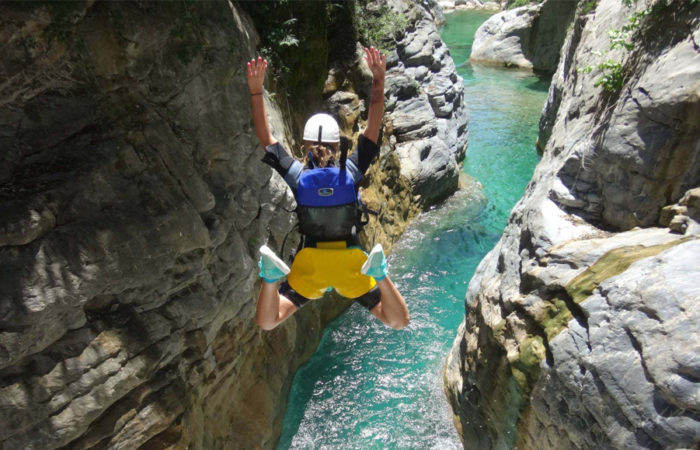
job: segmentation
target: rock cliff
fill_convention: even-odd
[[[557,66],[560,51],[569,26],[573,19],[578,0],[548,0],[543,2],[515,8],[498,13],[491,17],[480,26],[475,35],[470,60],[474,62],[524,68],[547,74],[553,73]]]
[[[512,212],[502,239],[479,265],[466,295],[466,316],[445,367],[446,392],[455,412],[455,420],[467,448],[695,448],[700,442],[700,334],[698,329],[700,289],[700,234],[698,210],[700,178],[700,8],[696,2],[627,2],[601,0],[595,5],[581,5],[566,40],[541,121],[540,143],[545,152],[525,193]]]
[[[315,350],[324,324],[348,305],[332,300],[310,304],[275,331],[263,333],[253,322],[257,292],[257,249],[264,241],[288,254],[296,245],[293,197],[282,180],[263,164],[252,126],[243,67],[258,47],[257,25],[238,6],[224,2],[4,2],[0,7],[0,184],[0,443],[4,449],[180,447],[199,448],[272,448],[276,443],[294,370]],[[353,136],[362,125],[369,79],[362,71],[351,26],[314,42],[314,55],[329,66],[318,87],[309,81],[303,93],[311,106],[334,108]],[[418,208],[438,198],[422,194],[422,202],[414,200],[423,183],[433,183],[431,175],[403,177],[397,142],[410,140],[397,125],[387,126],[380,160],[367,178],[366,190],[377,203],[388,202],[381,222],[371,224],[372,238],[391,244]],[[467,120],[460,92],[443,84],[429,92],[415,91],[433,109],[431,133],[447,135]],[[274,134],[295,149],[303,117],[291,115],[284,94],[273,89],[266,97]],[[328,30],[329,23],[354,23],[351,10],[339,8],[329,20],[323,1],[308,6],[331,22],[314,23],[314,30]],[[334,88],[332,72],[339,67],[357,74],[356,83]],[[454,142],[436,168],[453,165],[464,151],[464,143]],[[426,79],[439,80],[449,58],[443,54],[442,64],[429,67]],[[432,176],[449,184],[440,193],[446,196],[457,184],[442,171]],[[429,14],[427,8],[403,6],[416,20]],[[450,116],[441,100],[454,102],[454,124],[440,124]],[[300,73],[318,73],[318,68],[301,63]]]
[[[408,220],[421,210],[442,200],[456,191],[467,145],[469,115],[464,99],[464,88],[448,49],[439,36],[436,23],[442,19],[440,10],[430,1],[381,0],[371,2],[374,8],[385,11],[395,19],[399,17],[409,25],[399,34],[396,44],[388,53],[385,89],[385,107],[384,136],[380,162],[368,171],[368,183],[363,192],[363,200],[371,207],[382,212],[377,218],[370,217],[371,226],[364,233],[367,242],[382,241],[389,247],[405,227]],[[339,116],[346,134],[356,136],[361,127],[364,104],[361,100],[369,98],[369,77],[358,64],[362,51],[358,46],[355,59],[350,66],[344,65],[331,68],[324,92],[325,107]]]
[[[453,193],[457,188],[461,162],[465,156],[468,130],[468,115],[463,96],[464,88],[448,49],[441,39],[435,24],[435,17],[429,7],[429,3],[393,2],[393,8],[407,17],[412,26],[388,58],[387,91],[388,100],[386,105],[388,128],[393,137],[391,141],[400,160],[401,175],[410,180],[415,194],[421,196],[420,202],[425,205],[433,204]]]

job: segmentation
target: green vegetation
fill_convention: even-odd
[[[274,42],[275,46],[266,46],[261,49],[261,54],[267,58],[273,58],[277,55],[279,51],[289,47],[297,47],[299,44],[299,40],[295,35],[294,27],[298,20],[299,19],[293,17],[281,22],[278,28],[275,28],[269,31],[265,39],[269,42]]]
[[[618,49],[623,51],[619,59],[613,59],[609,58],[593,66],[590,65],[577,70],[581,73],[591,73],[595,67],[602,72],[601,76],[595,81],[594,86],[603,86],[604,90],[611,93],[618,93],[624,85],[626,75],[623,64],[626,54],[635,49],[634,35],[642,26],[647,17],[653,17],[658,19],[669,6],[668,0],[658,0],[642,11],[637,11],[627,17],[627,23],[619,29],[613,29],[608,31],[610,45],[608,50],[593,53],[603,59],[610,51]],[[622,0],[623,5],[629,8],[634,6],[638,0]],[[593,5],[589,8],[595,7],[595,0],[589,0]],[[590,7],[585,2],[581,9]],[[699,0],[689,0],[692,4]]]
[[[323,92],[328,74],[329,67],[353,60],[356,48],[356,32],[354,26],[354,2],[339,0],[305,2],[285,0],[273,2],[271,1],[243,2],[236,4],[248,13],[261,38],[256,53],[250,56],[263,56],[269,63],[265,86],[268,91],[277,93],[277,100],[285,110],[293,111],[299,122],[319,107],[319,103],[323,100]]]
[[[287,74],[292,70],[284,62],[283,54],[291,47],[298,47],[300,42],[297,36],[296,26],[298,25],[298,19],[295,17],[281,18],[272,26],[265,26],[261,36],[263,44],[259,51],[262,56],[270,61],[276,61],[275,72],[278,77]],[[268,5],[261,5],[264,8]]]
[[[646,9],[632,14],[628,17],[628,23],[620,29],[613,29],[608,31],[609,41],[609,50],[593,52],[594,55],[604,59],[609,51],[619,49],[623,51],[623,55],[618,59],[608,58],[594,66],[590,65],[577,69],[581,73],[589,73],[593,72],[594,67],[603,73],[595,80],[594,87],[602,86],[606,92],[615,93],[620,92],[624,84],[626,74],[624,73],[623,60],[625,59],[626,53],[634,49],[633,35],[640,27],[645,17],[654,14],[658,15],[659,12],[667,6],[666,0],[661,0]],[[626,7],[632,7],[636,2],[636,0],[621,0]],[[581,11],[589,5],[584,4]],[[595,1],[592,1],[593,4],[591,8],[595,6]]]
[[[51,20],[44,30],[44,36],[49,43],[56,42],[66,45],[70,44],[74,34],[74,28],[75,15],[79,10],[82,4],[75,2],[51,2],[46,4],[51,15]],[[37,4],[41,6],[42,2]]]
[[[650,8],[649,9],[633,13],[628,18],[629,23],[618,30],[609,30],[610,45],[610,49],[623,48],[627,50],[633,50],[632,35],[640,26],[643,18],[651,14],[654,9]]]
[[[333,2],[292,2],[288,0],[263,2],[242,2],[238,5],[251,16],[260,36],[258,54],[268,60],[270,64],[269,72],[271,79],[279,88],[291,94],[300,89],[302,84],[317,84],[320,77],[325,79],[328,51],[327,34],[329,21],[335,6]],[[308,66],[314,66],[315,76],[308,72]],[[299,80],[300,75],[305,80]]]
[[[512,0],[507,3],[506,8],[507,9],[513,9],[519,7],[526,6],[532,4],[539,3],[543,0]]]
[[[582,15],[584,15],[595,9],[597,5],[597,0],[585,0],[580,3],[580,10]]]
[[[602,72],[601,76],[595,81],[594,86],[597,87],[602,85],[604,90],[610,92],[619,92],[622,88],[624,84],[624,79],[623,66],[621,62],[612,59],[608,59],[594,66]],[[594,67],[590,65],[579,69],[579,72],[584,73],[591,73]],[[604,56],[607,52],[594,51],[593,54],[600,57]]]
[[[403,32],[409,25],[409,19],[403,14],[394,12],[389,6],[383,5],[378,8],[372,8],[367,1],[357,1],[355,4],[355,11],[356,27],[359,35],[359,39],[362,44],[366,46],[373,46],[384,52],[388,52],[394,49],[396,45],[396,40],[400,38]]]

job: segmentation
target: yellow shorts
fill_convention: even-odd
[[[364,275],[359,271],[367,259],[367,255],[360,248],[347,248],[344,241],[317,243],[317,248],[306,247],[297,254],[292,264],[291,271],[288,275],[287,280],[289,284],[297,293],[309,299],[319,299],[329,288],[333,288],[342,296],[353,299],[364,295],[376,285],[376,281],[371,277]]]

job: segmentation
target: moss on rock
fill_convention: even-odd
[[[513,377],[523,391],[527,395],[530,391],[532,386],[538,375],[540,362],[545,358],[546,352],[542,337],[538,336],[532,336],[525,339],[520,346],[520,351],[517,357],[511,360],[511,368]]]
[[[651,257],[694,238],[683,238],[662,244],[650,246],[641,245],[620,247],[607,252],[588,268],[569,283],[566,287],[566,291],[574,303],[580,303],[593,294],[596,288],[606,280],[622,273],[626,270],[635,262],[645,258]],[[528,395],[538,375],[540,362],[546,358],[546,346],[542,336],[530,335],[521,342],[519,352],[509,357],[513,378],[520,387],[524,395]],[[551,341],[554,337],[567,328],[569,322],[574,316],[566,300],[556,297],[551,300],[551,304],[545,308],[536,316],[535,320],[546,336],[547,341]],[[496,337],[503,334],[502,327],[494,327],[493,332]]]
[[[622,273],[629,268],[631,264],[639,260],[657,255],[663,251],[687,241],[692,238],[684,238],[666,243],[652,246],[645,246],[641,245],[620,247],[612,250],[605,254],[586,270],[571,281],[566,287],[567,292],[576,303],[580,303],[591,295],[596,288],[603,282],[608,279]]]

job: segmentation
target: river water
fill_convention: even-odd
[[[473,66],[467,62],[474,33],[480,24],[490,16],[486,13],[459,11],[448,15],[442,35],[464,80],[466,102],[470,111],[469,144],[463,170],[483,185],[483,194],[474,190],[460,192],[442,204],[421,215],[408,229],[393,249],[389,262],[391,277],[406,299],[411,315],[411,323],[404,330],[396,331],[384,326],[358,304],[327,326],[317,351],[297,373],[293,383],[278,449],[309,449],[332,448],[352,449],[397,448],[426,449],[462,449],[452,422],[452,414],[442,390],[442,368],[464,314],[464,297],[468,283],[479,262],[500,237],[511,209],[521,196],[538,160],[534,144],[537,134],[537,125],[549,83],[523,71]]]

